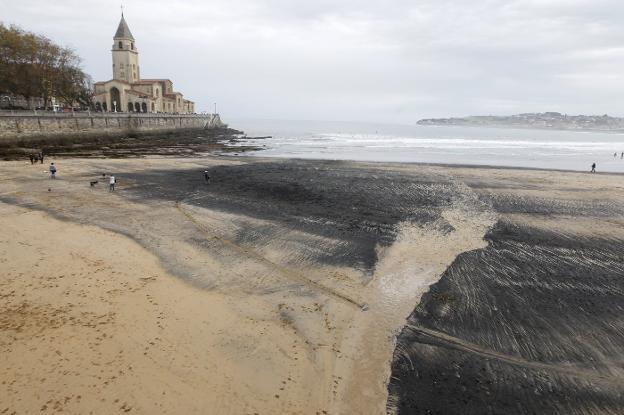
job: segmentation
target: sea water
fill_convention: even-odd
[[[297,158],[394,162],[407,162],[520,167],[590,171],[592,163],[596,163],[598,172],[624,172],[624,160],[620,157],[624,149],[624,132],[572,131],[478,127],[401,125],[364,123],[308,121],[248,120],[229,120],[232,127],[242,130],[249,136],[272,136],[262,140],[244,140],[239,144],[263,146],[264,151],[252,152],[250,156],[263,156]]]

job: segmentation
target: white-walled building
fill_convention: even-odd
[[[139,55],[134,38],[122,14],[121,20],[114,36],[114,42],[112,47],[113,71],[113,79],[95,83],[95,94],[94,98],[96,109],[111,112],[153,112],[176,113],[195,113],[194,102],[184,99],[182,94],[173,90],[173,82],[168,79],[141,79],[140,74]]]

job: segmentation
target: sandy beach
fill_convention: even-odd
[[[62,413],[79,414],[139,413],[232,414],[540,413],[618,413],[624,410],[624,278],[624,187],[621,176],[553,171],[227,157],[149,157],[132,159],[57,158],[58,178],[50,181],[42,166],[19,161],[0,162],[0,414]],[[119,184],[112,193],[101,173],[116,175]],[[212,181],[206,185],[202,171],[208,170]]]

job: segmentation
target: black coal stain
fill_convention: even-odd
[[[556,230],[536,228],[502,220],[487,234],[488,247],[460,255],[423,297],[399,337],[392,365],[388,406],[403,414],[481,414],[624,413],[624,381],[617,386],[595,382],[580,375],[568,375],[552,370],[514,365],[464,350],[456,350],[441,341],[424,338],[418,327],[434,330],[494,352],[532,361],[577,368],[607,377],[623,369],[624,333],[621,316],[624,309],[624,241],[598,237],[581,237]],[[506,204],[505,211],[512,205],[522,212],[575,213],[586,212],[587,204],[545,203],[541,206],[532,206],[526,202]],[[609,209],[599,209],[598,215],[609,214]]]
[[[430,223],[439,219],[442,209],[450,205],[457,192],[453,185],[438,178],[380,170],[371,177],[371,173],[342,162],[320,161],[273,161],[248,163],[240,165],[225,165],[207,168],[212,182],[205,185],[201,171],[175,170],[117,174],[134,182],[131,192],[137,196],[165,200],[181,200],[193,205],[275,222],[287,228],[341,241],[340,248],[319,253],[315,259],[320,262],[350,266],[370,271],[376,265],[376,245],[388,246],[397,236],[397,224],[405,221],[420,224]],[[260,232],[264,238],[270,237],[270,229],[243,229],[238,232],[236,243],[253,242]]]

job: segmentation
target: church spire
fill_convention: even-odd
[[[126,39],[134,41],[134,38],[126,22],[123,13],[123,9],[120,22],[114,37],[114,39]]]
[[[138,56],[138,51],[135,44],[135,40],[124,18],[122,9],[122,15],[116,32],[114,36],[114,41],[112,46],[113,70],[113,79],[125,81],[129,83],[133,83],[140,80],[140,72]]]

